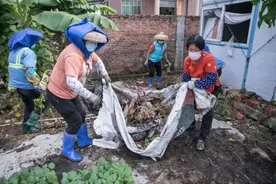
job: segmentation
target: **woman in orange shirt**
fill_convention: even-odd
[[[219,78],[217,75],[216,63],[214,57],[209,53],[203,51],[205,44],[203,37],[199,36],[192,36],[187,40],[186,46],[188,51],[188,55],[184,61],[184,69],[182,75],[182,82],[188,82],[188,87],[191,91],[195,88],[204,89],[209,92],[217,96],[217,92],[214,90],[216,86],[220,86]],[[203,116],[201,128],[199,138],[197,142],[196,147],[198,151],[204,150],[205,146],[205,141],[211,129],[213,118],[213,110],[211,110]],[[193,129],[195,126],[195,122],[191,125],[190,129]]]
[[[72,161],[81,161],[83,157],[76,152],[74,148],[75,138],[78,140],[78,147],[84,147],[93,144],[93,140],[88,135],[87,125],[85,122],[85,112],[81,104],[79,96],[85,99],[95,105],[101,105],[101,98],[87,90],[84,86],[87,77],[92,69],[96,69],[97,72],[102,75],[106,82],[111,82],[102,60],[95,54],[95,51],[101,48],[109,41],[105,34],[99,27],[92,23],[86,18],[83,21],[72,24],[65,30],[65,34],[71,43],[61,52],[53,69],[49,82],[47,92],[47,99],[61,115],[67,123],[68,127],[64,130],[63,141],[62,154]]]

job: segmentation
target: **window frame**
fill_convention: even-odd
[[[123,14],[123,8],[126,7],[132,7],[133,9],[134,6],[134,5],[133,1],[139,1],[138,5],[139,3],[140,13],[137,15],[141,14],[142,10],[142,0],[130,0],[128,1],[131,1],[132,4],[130,5],[123,5],[123,1],[122,3],[123,0],[119,1],[121,2],[121,14],[124,15],[135,15],[135,12],[134,14],[132,9],[132,13],[130,14]]]
[[[202,6],[200,21],[200,31],[201,35],[203,35],[205,26],[204,23],[204,11],[212,10],[216,9],[221,8],[221,9],[226,6],[229,5],[230,1],[229,2],[217,3],[217,5],[214,4],[210,5]],[[248,33],[247,38],[247,43],[237,43],[235,42],[233,43],[234,47],[240,47],[247,48],[249,44],[250,40],[250,36],[252,31],[252,27],[253,21],[250,21]],[[212,43],[222,45],[227,45],[227,43],[229,42],[216,39],[207,39],[206,37],[206,42],[208,43]],[[247,0],[236,0],[238,1],[234,1],[230,4],[237,4],[247,2],[251,2]],[[257,7],[252,6],[251,20],[253,20],[254,13],[254,9]]]

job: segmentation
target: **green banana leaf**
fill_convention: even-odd
[[[116,10],[110,7],[110,6],[99,4],[95,4],[97,5],[91,5],[90,7],[95,10],[100,10],[102,12],[107,12],[112,14],[116,13]]]
[[[80,15],[79,17],[83,19],[83,18],[88,17],[89,20],[97,25],[102,26],[105,28],[111,29],[115,31],[119,31],[119,30],[116,24],[111,20],[106,17],[103,16],[99,14],[93,13],[88,13],[84,15]]]
[[[44,11],[32,17],[34,21],[38,23],[43,25],[49,29],[53,30],[54,31],[62,31],[62,32],[72,23],[77,22],[82,20],[78,17],[74,15],[59,11]]]
[[[42,7],[44,6],[49,7],[56,7],[58,4],[59,3],[55,0],[34,0],[34,4]]]
[[[77,22],[82,20],[83,18],[88,17],[90,21],[95,23],[95,24],[103,26],[105,28],[112,29],[116,31],[118,31],[118,29],[115,23],[107,18],[103,16],[96,14],[91,13],[85,14],[78,16],[70,14],[65,12],[57,11],[45,11],[41,13],[32,17],[34,21],[45,26],[46,27],[54,31],[63,31],[72,23]]]

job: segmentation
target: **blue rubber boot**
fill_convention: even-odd
[[[152,84],[153,78],[152,77],[148,77],[148,87],[151,88],[152,88]]]
[[[74,149],[74,144],[76,135],[71,135],[66,132],[66,130],[64,130],[63,141],[62,154],[70,160],[72,161],[76,161],[77,162],[82,160],[83,158],[82,156],[77,153]]]
[[[78,146],[82,148],[93,144],[93,140],[88,136],[87,124],[86,123],[82,124],[82,125],[77,134],[78,144]]]
[[[156,81],[156,89],[161,89],[162,88],[161,83],[162,77],[161,76],[157,76]]]
[[[157,83],[161,83],[162,77],[163,76],[157,76],[156,81]]]

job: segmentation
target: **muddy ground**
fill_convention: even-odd
[[[80,163],[73,163],[58,155],[45,158],[46,162],[53,162],[57,165],[56,170],[59,177],[64,172],[90,167],[95,164],[96,160],[102,156],[108,159],[113,160],[124,159],[134,170],[134,175],[136,179],[136,183],[147,184],[145,183],[160,184],[195,183],[226,183],[241,184],[252,183],[261,184],[276,183],[276,146],[275,142],[276,138],[276,134],[269,129],[249,119],[245,119],[240,121],[235,121],[233,126],[239,129],[246,137],[244,143],[230,141],[228,136],[224,130],[213,130],[211,133],[207,142],[207,147],[205,151],[201,152],[196,151],[194,147],[199,127],[194,131],[185,133],[182,137],[172,141],[169,146],[163,158],[156,162],[149,158],[142,157],[131,152],[124,146],[117,150],[110,150],[94,147],[86,148],[80,151],[85,157],[84,161]],[[29,139],[43,132],[30,135],[21,135],[20,130],[20,126],[15,126],[12,128],[2,127],[0,137],[1,141],[0,149],[8,150],[14,147],[24,140]],[[267,153],[271,160],[268,160],[255,153],[251,153],[251,150],[258,147]],[[62,128],[45,130],[43,133],[56,133],[62,131]]]
[[[111,150],[94,147],[86,148],[78,151],[85,155],[84,160],[80,163],[74,163],[69,161],[65,158],[58,155],[45,158],[45,162],[52,162],[56,163],[56,171],[60,179],[62,172],[66,172],[90,167],[102,156],[111,160],[117,160],[122,159],[133,168],[135,180],[136,184],[180,184],[184,183],[191,184],[203,183],[210,184],[245,184],[249,183],[260,184],[272,184],[276,183],[276,133],[255,121],[246,118],[242,120],[235,120],[231,121],[234,127],[246,136],[243,143],[232,141],[231,136],[228,135],[225,130],[212,130],[209,137],[205,151],[199,152],[195,150],[195,144],[197,135],[199,131],[200,123],[197,124],[197,129],[191,132],[187,132],[181,137],[175,140],[171,141],[164,156],[156,162],[151,159],[137,155],[131,152],[124,146],[117,150]],[[29,139],[41,134],[54,134],[62,131],[64,127],[44,129],[41,132],[29,135],[22,135],[20,125],[8,126],[0,127],[0,153],[18,146],[23,141]],[[255,148],[259,148],[266,152],[270,159],[264,158],[257,153],[250,152]]]

